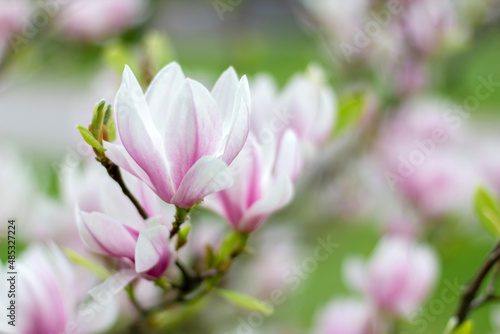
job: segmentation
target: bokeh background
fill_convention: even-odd
[[[384,233],[414,234],[435,249],[440,263],[439,280],[423,306],[426,328],[402,321],[397,333],[442,333],[458,302],[437,303],[450,282],[466,283],[495,242],[479,226],[472,212],[472,199],[475,187],[481,183],[500,196],[500,87],[495,87],[463,121],[445,147],[438,147],[410,181],[390,187],[385,176],[399,154],[406,156],[411,152],[414,139],[438,122],[442,114],[476,92],[480,76],[500,83],[500,6],[494,1],[449,1],[464,10],[458,11],[448,34],[451,46],[434,46],[432,51],[418,53],[416,65],[404,73],[399,66],[411,57],[385,50],[382,56],[373,56],[367,47],[360,58],[348,63],[338,51],[339,38],[347,38],[358,22],[349,19],[352,11],[347,4],[323,13],[330,25],[315,11],[313,1],[223,1],[226,10],[222,13],[216,1],[115,1],[107,0],[109,8],[100,8],[97,0],[71,10],[60,9],[45,18],[37,14],[42,2],[0,0],[0,97],[0,191],[1,237],[6,230],[3,224],[7,217],[16,217],[23,238],[19,240],[21,249],[33,242],[53,238],[51,230],[74,223],[67,211],[60,171],[78,169],[92,159],[75,126],[89,123],[94,103],[103,98],[111,103],[118,88],[123,65],[127,63],[138,72],[144,59],[157,59],[150,68],[158,68],[171,61],[177,61],[186,73],[210,86],[225,68],[233,66],[240,75],[247,74],[251,80],[264,73],[273,77],[281,89],[293,75],[307,71],[311,64],[321,67],[338,100],[335,130],[298,184],[293,202],[269,220],[251,240],[253,254],[245,255],[226,281],[226,285],[266,299],[267,284],[276,284],[286,290],[286,299],[256,332],[261,333],[305,333],[314,327],[318,312],[332,299],[357,295],[345,285],[342,264],[352,253],[368,257]],[[170,333],[230,333],[248,313],[214,297],[205,302],[215,305],[189,315],[189,321],[169,321]],[[338,246],[333,254],[303,279],[297,289],[292,289],[279,279],[287,264],[299,263],[311,255],[318,243],[317,237],[331,236]],[[475,333],[497,333],[500,319],[494,304],[474,312]],[[194,218],[195,223],[208,220],[216,226],[225,226],[223,221],[203,211]],[[425,15],[416,17],[417,30],[431,24]],[[430,37],[442,33],[438,26],[430,29]],[[349,98],[356,100],[354,109],[347,107]],[[399,109],[410,110],[409,114],[398,113]],[[372,40],[371,45],[378,44],[378,37]]]

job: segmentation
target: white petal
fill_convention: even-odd
[[[158,225],[142,231],[141,232],[138,239],[135,255],[135,268],[138,273],[143,273],[151,270],[155,271],[154,276],[159,277],[167,268],[172,258],[169,243],[169,231],[164,225]]]
[[[185,78],[181,68],[176,62],[172,62],[164,67],[154,78],[146,92],[145,97],[157,129],[165,129],[167,118],[167,113],[175,95],[184,82]]]
[[[223,123],[224,145],[224,150],[222,158],[223,161],[230,165],[234,159],[242,149],[247,139],[250,127],[250,117],[251,105],[250,92],[247,79],[244,75],[240,82],[234,97],[234,104],[229,119],[224,119]]]
[[[208,195],[230,187],[233,183],[233,177],[227,165],[222,161],[214,157],[205,156],[198,160],[188,172],[185,176],[180,185],[178,190],[172,199],[172,204],[185,208],[189,208]]]

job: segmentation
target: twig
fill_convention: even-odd
[[[192,208],[187,209],[178,207],[176,206],[175,220],[172,224],[172,228],[170,232],[170,239],[172,239],[179,231],[181,226],[188,218],[188,214],[191,210]]]
[[[144,220],[150,218],[145,210],[134,196],[130,191],[125,184],[118,166],[112,162],[108,157],[102,157],[97,159],[106,169],[110,177],[118,183],[122,191],[129,199],[136,208],[139,213]]]
[[[465,321],[471,311],[476,308],[493,299],[487,294],[485,298],[475,299],[481,286],[487,275],[494,266],[500,259],[500,243],[495,246],[495,248],[490,253],[472,280],[466,287],[462,295],[460,303],[455,314],[457,321],[457,328]],[[491,279],[496,282],[496,276]],[[495,285],[495,282],[490,283]]]

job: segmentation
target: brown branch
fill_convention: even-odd
[[[129,199],[136,208],[139,213],[144,220],[150,218],[145,210],[134,196],[126,186],[121,174],[119,167],[115,164],[107,157],[102,157],[97,159],[106,169],[110,177],[118,183],[122,191]]]
[[[490,253],[472,280],[466,287],[462,295],[460,303],[455,314],[458,322],[456,327],[459,327],[467,318],[470,312],[470,311],[493,299],[487,296],[484,298],[475,299],[483,282],[494,265],[500,261],[500,243],[495,246],[495,248]]]

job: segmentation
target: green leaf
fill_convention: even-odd
[[[500,208],[497,200],[494,195],[490,193],[482,187],[478,187],[475,194],[474,199],[474,209],[477,217],[483,228],[491,235],[496,238],[500,237]]]
[[[266,316],[272,315],[274,311],[273,308],[265,303],[250,296],[233,291],[217,288],[216,291],[225,299],[235,305],[245,308],[249,310],[256,311],[260,312]]]
[[[85,268],[94,273],[102,279],[106,279],[110,277],[110,273],[104,268],[98,264],[85,257],[71,249],[67,248],[69,249],[65,249],[65,253],[69,260]]]
[[[466,321],[458,328],[454,331],[453,332],[452,334],[471,334],[473,329],[473,326],[471,321]]]
[[[246,244],[248,238],[248,234],[244,234],[239,232],[233,231],[225,235],[221,244],[217,255],[217,259],[216,263],[219,264],[225,259],[230,256],[233,251],[242,251]]]
[[[338,112],[336,126],[334,130],[334,135],[339,135],[348,131],[354,127],[360,120],[363,114],[365,107],[365,94],[362,90],[357,92],[353,92],[345,95],[340,98],[338,108]]]
[[[184,225],[180,230],[178,234],[179,234],[179,237],[183,239],[187,239],[188,234],[191,228],[191,225]]]
[[[95,138],[99,141],[100,137],[101,129],[103,122],[105,110],[104,110],[106,103],[104,100],[102,100],[94,106],[94,110],[92,120],[91,126],[92,132]]]
[[[97,151],[102,152],[106,151],[106,150],[92,134],[88,129],[82,126],[77,126],[77,128],[81,134],[84,140],[91,146],[97,150]]]
[[[178,233],[177,245],[177,249],[179,249],[186,244],[188,235],[191,228],[191,225],[187,224],[182,226]]]

